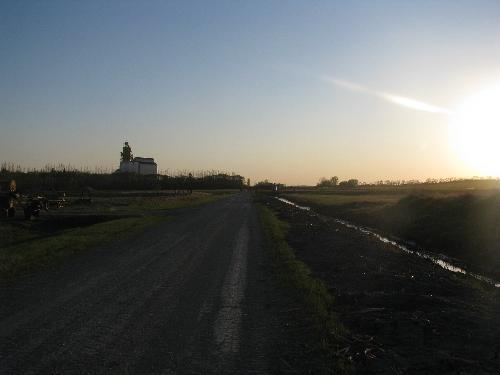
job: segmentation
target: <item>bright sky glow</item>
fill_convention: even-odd
[[[67,0],[33,1],[0,1],[0,160],[31,167],[61,163],[79,166],[117,168],[122,142],[128,139],[136,156],[154,157],[162,171],[191,170],[221,170],[240,173],[254,182],[268,178],[288,184],[314,184],[322,177],[356,178],[363,180],[459,177],[499,173],[495,144],[498,137],[492,95],[498,95],[493,87],[500,72],[500,2],[487,0],[395,1],[281,1],[275,0],[235,1],[185,1]]]
[[[450,125],[450,136],[454,147],[458,155],[468,164],[483,175],[492,176],[496,176],[500,175],[500,82],[497,84],[482,90],[466,98],[452,117]]]

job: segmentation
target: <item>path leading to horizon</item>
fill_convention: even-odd
[[[260,262],[263,256],[259,223],[250,195],[244,193],[201,207],[178,211],[173,218],[126,240],[119,240],[111,245],[95,248],[71,258],[56,268],[47,269],[28,277],[0,287],[0,373],[74,374],[79,373],[105,374],[114,373],[166,374],[171,373],[265,373],[266,322],[270,319],[264,308],[265,293],[259,293],[257,284],[262,282]]]

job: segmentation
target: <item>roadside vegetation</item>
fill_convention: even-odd
[[[93,246],[108,242],[122,235],[129,235],[141,230],[147,226],[166,219],[161,217],[151,217],[140,217],[122,218],[95,224],[85,227],[78,227],[57,232],[53,235],[40,238],[31,238],[18,244],[11,245],[0,250],[0,278],[4,279],[13,277],[51,264],[65,257]]]
[[[156,175],[143,175],[132,173],[117,173],[110,170],[97,168],[91,169],[87,168],[79,169],[69,165],[48,165],[40,170],[23,168],[12,163],[3,162],[0,166],[0,180],[16,180],[20,192],[34,192],[55,190],[62,191],[81,191],[89,188],[99,190],[150,190],[173,189],[184,190],[205,189],[241,189],[245,183],[245,178],[237,174],[219,171],[179,171],[172,173],[163,173]]]
[[[49,265],[78,252],[143,230],[149,226],[171,218],[169,210],[198,206],[226,197],[235,191],[222,190],[209,193],[205,192],[194,192],[190,194],[159,196],[137,196],[127,197],[120,194],[114,196],[96,197],[88,204],[78,204],[78,200],[69,198],[69,205],[58,210],[42,211],[40,217],[33,220],[25,220],[20,214],[14,218],[0,220],[0,279],[8,279]]]
[[[274,212],[261,204],[260,209],[260,219],[264,230],[267,247],[271,255],[276,276],[281,285],[291,294],[301,307],[297,318],[303,322],[301,333],[296,330],[294,340],[303,340],[310,348],[305,359],[308,363],[301,363],[307,368],[309,373],[321,374],[338,373],[347,373],[351,371],[351,366],[347,359],[340,356],[341,347],[348,333],[336,317],[332,310],[334,299],[323,282],[313,277],[307,265],[296,258],[294,251],[288,244],[285,239],[288,228],[286,223],[278,219]]]
[[[409,241],[430,251],[434,251],[463,261],[474,270],[479,271],[500,279],[500,220],[500,193],[496,190],[481,189],[473,190],[465,189],[447,190],[433,186],[431,188],[415,191],[393,188],[384,192],[377,188],[346,191],[331,190],[318,192],[286,193],[284,197],[300,204],[310,206],[316,211],[328,216],[340,218],[376,229],[385,234]]]

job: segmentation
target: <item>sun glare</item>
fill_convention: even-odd
[[[450,129],[450,135],[453,146],[464,162],[474,169],[478,174],[490,176],[500,176],[500,82],[496,85],[474,94],[467,98],[451,116]]]

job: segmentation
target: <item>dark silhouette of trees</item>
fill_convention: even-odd
[[[283,184],[271,182],[270,181],[266,179],[266,180],[258,182],[254,185],[254,189],[259,190],[266,190],[279,191],[283,190],[286,186]]]
[[[353,188],[358,186],[359,185],[359,181],[356,179],[350,179],[346,181],[342,181],[339,183],[339,187],[349,188]]]
[[[69,166],[49,166],[39,170],[28,170],[12,164],[3,163],[0,168],[0,180],[15,180],[21,192],[30,192],[54,190],[65,191],[80,191],[88,187],[99,190],[141,190],[164,189],[189,190],[198,189],[242,189],[245,180],[243,176],[215,171],[204,171],[180,173],[175,175],[141,175],[133,173],[114,173],[104,172],[98,169],[94,171],[76,169]]]
[[[323,176],[317,184],[318,187],[334,187],[338,185],[339,178],[336,176],[334,176],[329,179],[327,179],[324,177]]]

